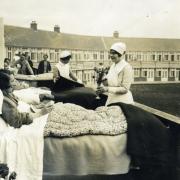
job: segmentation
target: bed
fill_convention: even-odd
[[[17,179],[28,180],[39,180],[43,178],[44,180],[51,179],[57,179],[72,178],[72,176],[78,178],[86,177],[88,175],[96,177],[95,174],[99,176],[106,175],[114,175],[121,174],[124,178],[129,171],[130,159],[126,152],[126,147],[127,137],[126,133],[121,135],[116,136],[88,135],[75,137],[61,138],[51,137],[43,138],[43,130],[46,120],[46,115],[39,118],[37,118],[32,125],[26,126],[22,126],[19,130],[8,126],[0,118],[1,130],[0,144],[1,150],[0,158],[2,163],[7,163],[11,173],[14,171],[17,173]]]
[[[132,174],[131,165],[137,169],[144,167],[151,180],[155,180],[164,177],[169,177],[164,175],[169,166],[171,158],[169,146],[170,144],[170,136],[169,131],[159,119],[153,115],[141,109],[134,106],[120,103],[114,105],[119,106],[123,111],[127,119],[128,127],[128,131],[122,134],[113,136],[103,135],[95,135],[87,134],[82,136],[57,138],[52,136],[44,138],[43,131],[47,121],[47,115],[37,118],[31,125],[23,126],[19,129],[15,129],[6,125],[2,119],[0,119],[0,149],[1,147],[0,161],[9,164],[10,172],[17,171],[17,180],[46,180],[97,179],[116,179],[129,180],[136,177]],[[163,169],[161,174],[156,171],[161,172],[160,168]],[[99,101],[95,106],[99,106]],[[153,170],[149,167],[155,167]]]

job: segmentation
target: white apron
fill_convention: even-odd
[[[57,69],[58,68],[60,75],[61,76],[67,79],[70,79],[70,75],[69,77],[70,71],[70,67],[68,62],[68,64],[64,64],[60,62],[57,64],[56,65]]]
[[[108,86],[111,87],[119,87],[118,76],[119,74],[128,63],[123,59],[117,64],[113,63],[106,77],[108,81]],[[110,92],[108,94],[108,98],[106,104],[107,105],[113,103],[122,102],[128,104],[134,104],[133,98],[132,94],[130,90],[127,90],[129,91],[125,94],[118,94]]]

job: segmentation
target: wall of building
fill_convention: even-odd
[[[4,58],[4,53],[5,49],[4,44],[4,28],[3,19],[4,18],[0,17],[0,68],[4,67],[3,66]]]
[[[148,82],[157,81],[164,81],[162,82],[171,81],[180,81],[180,52],[149,52],[151,51],[143,52],[137,52],[129,51],[126,55],[126,59],[132,66],[134,70],[134,81],[150,81]],[[95,80],[92,78],[96,75],[94,71],[94,67],[98,67],[98,66],[101,61],[104,65],[104,67],[110,66],[111,62],[108,51],[101,51],[75,50],[69,49],[72,55],[72,58],[70,62],[72,68],[77,75],[82,80],[87,83],[95,83]],[[6,56],[12,59],[16,50],[23,52],[28,52],[33,62],[35,69],[37,67],[44,54],[48,54],[52,67],[59,61],[59,56],[63,49],[56,49],[34,48],[28,48],[6,47]]]

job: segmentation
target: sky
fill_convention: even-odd
[[[38,29],[53,31],[53,28],[56,24],[60,26],[60,31],[64,33],[98,36],[112,36],[114,31],[118,31],[120,37],[137,37],[170,38],[175,38],[180,39],[180,0],[0,0],[0,17],[3,17],[4,24],[25,27],[30,27],[31,21],[36,21],[38,25]]]

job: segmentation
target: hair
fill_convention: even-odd
[[[46,54],[44,54],[43,57],[45,57],[45,55],[48,59],[48,55]]]
[[[5,58],[4,61],[4,63],[10,64],[10,59],[9,58]]]
[[[110,53],[112,51],[118,55],[118,57],[121,57],[125,52],[122,54],[121,54],[115,50],[114,49],[110,49]]]
[[[70,58],[73,56],[70,55],[62,58],[59,59],[63,61],[70,60]]]
[[[10,78],[11,72],[9,70],[1,69],[0,70],[0,89],[3,90],[8,89],[10,86]]]

